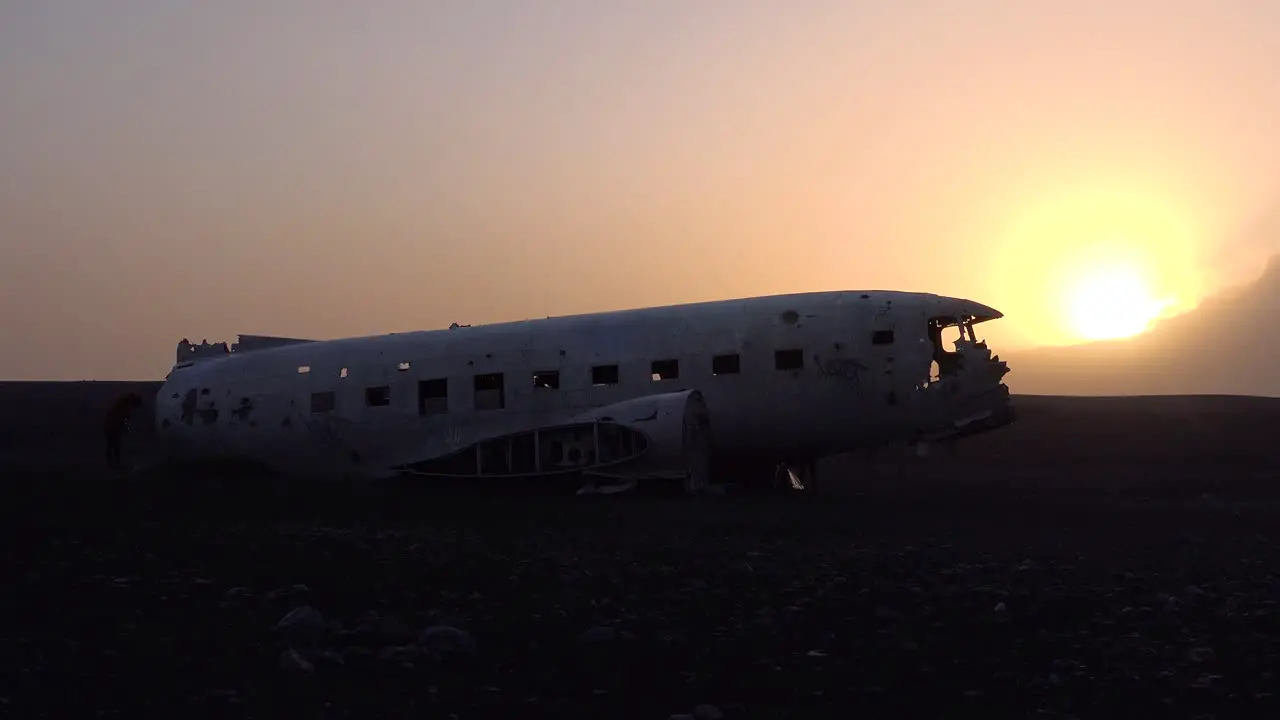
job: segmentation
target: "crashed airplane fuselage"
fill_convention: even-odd
[[[679,480],[693,492],[751,469],[809,465],[818,458],[862,448],[954,438],[1002,426],[1014,419],[1008,389],[1001,381],[1008,369],[974,334],[974,326],[1002,314],[972,301],[928,294],[884,291],[843,291],[771,296],[324,341],[244,336],[236,346],[179,344],[178,359],[157,397],[157,427],[167,455],[174,459],[242,459],[285,472],[382,478],[406,473],[430,477],[486,478],[582,474],[629,486],[642,479]]]

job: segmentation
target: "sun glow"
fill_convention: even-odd
[[[1125,338],[1144,332],[1174,302],[1170,299],[1159,299],[1154,296],[1145,278],[1136,268],[1122,265],[1112,265],[1090,270],[1071,286],[1064,301],[1067,319],[1071,332],[1081,339],[1090,341]]]
[[[1154,196],[1123,192],[1113,185],[1057,195],[1017,216],[993,265],[999,295],[992,302],[1016,322],[1019,335],[1030,345],[1053,346],[1131,337],[1150,329],[1158,319],[1189,310],[1198,303],[1202,286],[1196,238],[1201,233],[1174,203]]]

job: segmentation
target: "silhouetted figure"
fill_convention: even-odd
[[[142,398],[135,393],[128,393],[115,401],[108,410],[104,418],[103,425],[104,438],[106,443],[106,457],[109,468],[118,469],[122,466],[122,456],[121,452],[122,436],[130,430],[130,417],[133,412],[142,405]]]

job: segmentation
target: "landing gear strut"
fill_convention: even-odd
[[[779,462],[774,472],[774,488],[814,492],[818,489],[817,464],[813,460],[801,464],[793,465],[786,462]]]

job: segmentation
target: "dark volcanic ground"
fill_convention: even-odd
[[[7,472],[3,489],[5,607],[0,630],[0,715],[19,717],[198,713],[232,717],[476,717],[504,710],[508,717],[648,717],[715,710],[725,717],[887,716],[1110,717],[1129,711],[1152,717],[1249,717],[1274,713],[1280,650],[1280,586],[1276,584],[1280,499],[1271,455],[1280,402],[1226,398],[1113,400],[1022,398],[1019,424],[928,459],[831,462],[823,495],[697,499],[642,496],[598,498],[458,496],[420,488],[289,487],[253,478],[108,477],[94,469],[93,399],[61,406],[64,418],[3,418]],[[10,405],[31,388],[0,387]]]

